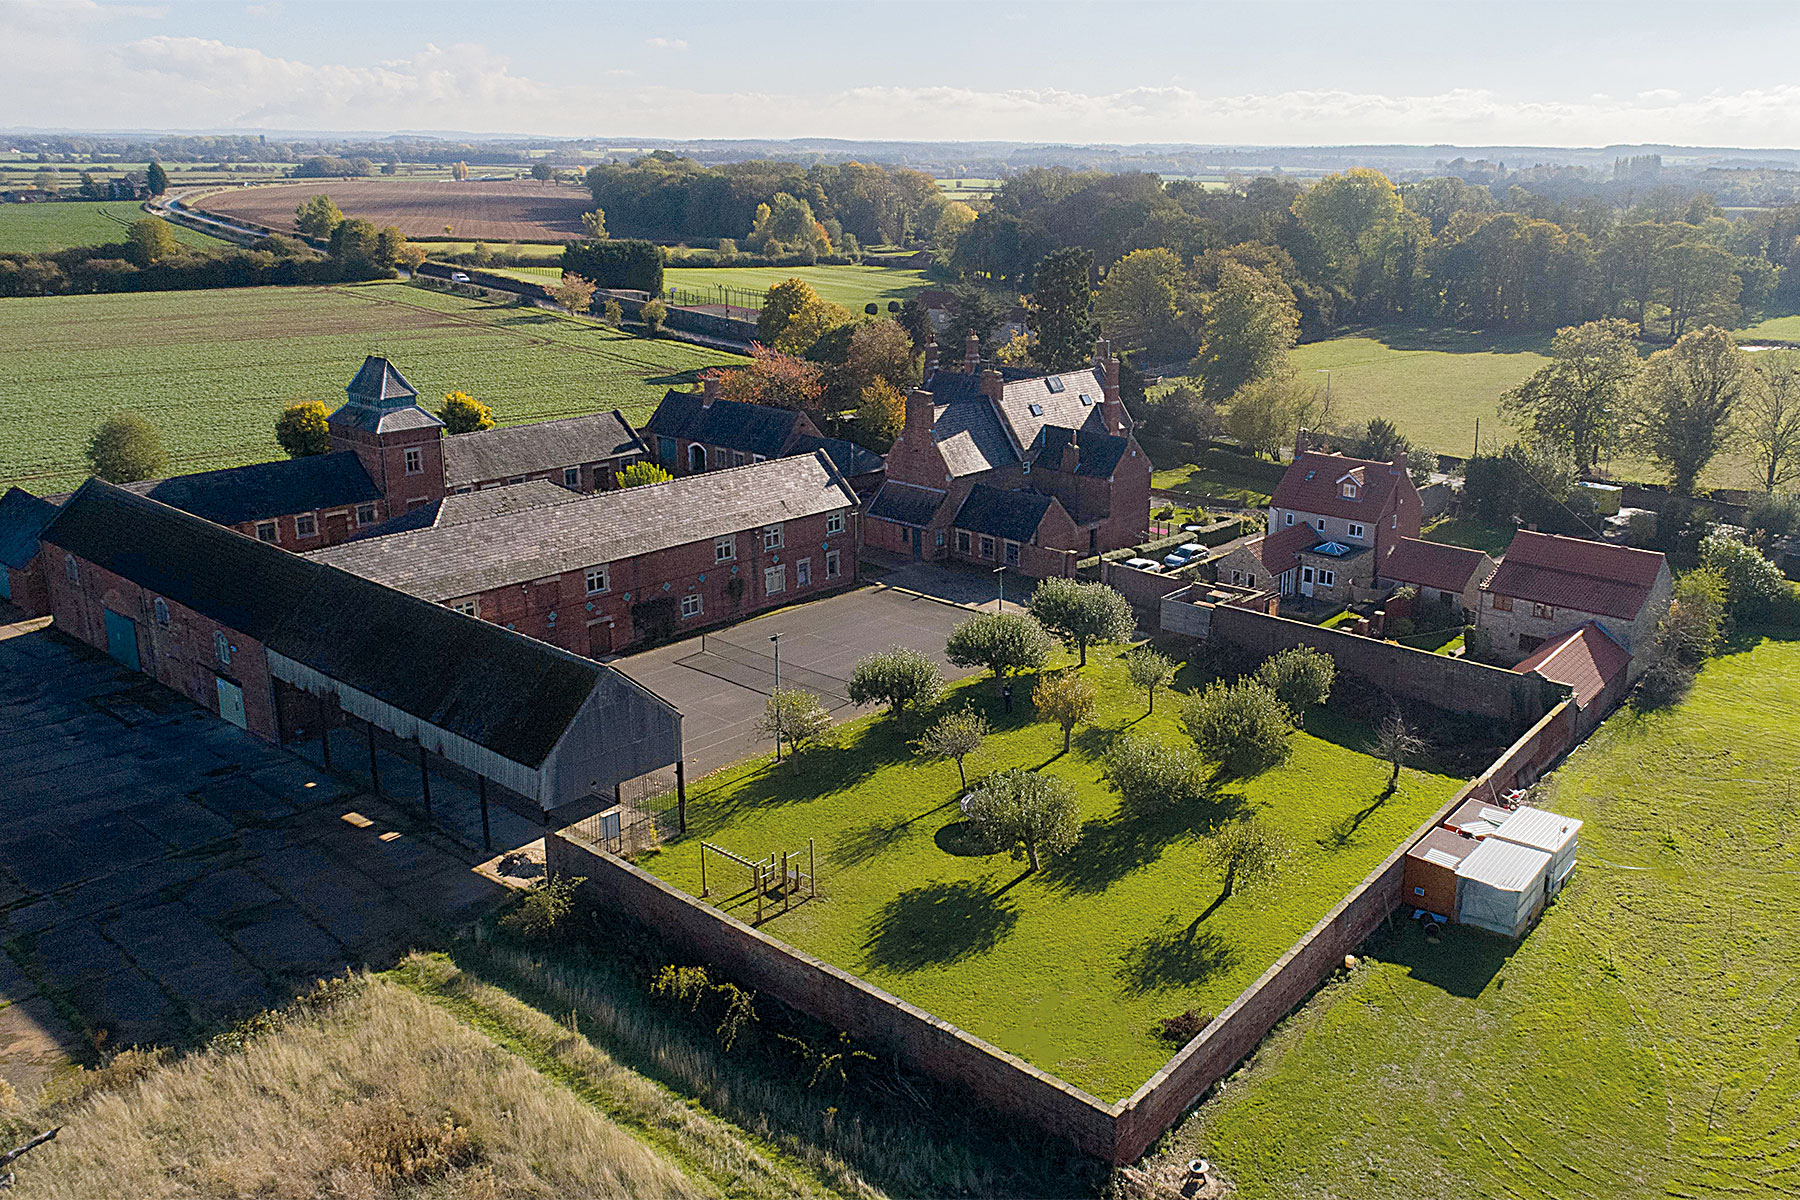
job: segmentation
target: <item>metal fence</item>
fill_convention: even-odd
[[[584,818],[568,827],[570,835],[589,844],[626,857],[659,847],[663,841],[679,832],[678,796],[674,769],[669,767],[621,784],[616,795],[616,804]]]
[[[781,687],[802,689],[819,695],[830,709],[849,703],[848,683],[845,679],[786,662],[777,665],[773,655],[728,641],[716,634],[703,634],[700,640],[700,649],[680,660],[679,664],[765,695],[773,694],[778,679]]]

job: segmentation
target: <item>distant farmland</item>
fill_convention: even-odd
[[[704,367],[740,362],[741,358],[674,341],[641,339],[548,312],[471,301],[396,283],[10,299],[0,302],[0,356],[7,363],[7,405],[0,407],[0,488],[14,482],[40,493],[70,489],[84,477],[83,451],[94,427],[110,412],[142,411],[162,433],[172,473],[233,466],[279,457],[271,422],[283,405],[305,398],[335,406],[366,353],[387,354],[418,390],[423,404],[435,408],[446,391],[460,387],[493,406],[500,423],[540,420],[615,408],[641,423],[668,387],[685,385]]]
[[[580,217],[595,206],[586,190],[534,181],[481,182],[411,179],[319,179],[216,193],[196,200],[196,207],[279,229],[292,229],[295,207],[316,194],[327,194],[347,216],[367,219],[378,225],[394,225],[407,237],[454,237],[492,242],[565,242],[583,237]]]
[[[0,253],[45,253],[64,249],[124,242],[130,223],[146,215],[138,201],[62,201],[41,203],[0,205]],[[205,234],[175,226],[175,238],[184,245],[217,248],[225,244]]]

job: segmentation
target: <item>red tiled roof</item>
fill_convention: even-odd
[[[1279,575],[1298,565],[1298,552],[1314,545],[1320,540],[1316,531],[1304,524],[1282,528],[1273,534],[1254,539],[1247,546],[1273,575]]]
[[[1399,539],[1378,573],[1383,578],[1452,593],[1461,593],[1478,571],[1491,570],[1492,562],[1480,551],[1408,537]]]
[[[1553,682],[1565,684],[1573,688],[1578,706],[1586,708],[1625,670],[1631,656],[1624,648],[1594,622],[1589,621],[1573,632],[1547,643],[1512,669],[1519,673],[1536,673]]]
[[[1500,566],[1481,590],[1517,599],[1632,621],[1640,614],[1665,563],[1663,554],[1606,543],[1522,530],[1515,535]]]
[[[1394,473],[1393,464],[1309,451],[1296,456],[1271,497],[1271,506],[1307,513],[1373,522],[1385,510],[1392,493],[1402,480],[1410,480],[1404,470]],[[1343,497],[1341,484],[1348,475],[1358,484],[1358,498]]]

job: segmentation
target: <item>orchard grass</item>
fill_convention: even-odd
[[[62,201],[24,204],[0,204],[0,253],[46,253],[70,248],[125,243],[130,223],[149,216],[138,201]],[[223,249],[230,243],[171,223],[176,240],[184,246],[206,249]]]
[[[1032,720],[1029,677],[1014,682],[1014,713],[1003,713],[992,679],[978,678],[951,688],[935,708],[902,726],[882,715],[841,727],[835,745],[817,747],[778,767],[766,756],[726,769],[689,789],[689,833],[638,860],[647,870],[697,895],[700,841],[754,859],[815,844],[821,898],[777,914],[765,904],[764,932],[844,968],[1109,1102],[1129,1095],[1171,1055],[1156,1023],[1191,1008],[1219,1012],[1455,791],[1457,780],[1408,769],[1397,795],[1381,803],[1386,767],[1360,752],[1372,731],[1329,710],[1314,713],[1286,763],[1250,781],[1216,779],[1210,798],[1188,809],[1126,813],[1100,776],[1104,751],[1119,733],[1183,741],[1174,697],[1165,693],[1151,717],[1119,660],[1123,647],[1091,649],[1087,673],[1101,686],[1096,725],[1077,727],[1072,751],[1062,754],[1060,726]],[[938,713],[966,704],[985,712],[993,731],[967,764],[971,780],[1011,766],[1046,770],[1075,786],[1085,825],[1080,843],[1033,875],[1004,853],[983,854],[959,810],[956,764],[918,762],[909,744]],[[1282,828],[1296,852],[1274,884],[1240,891],[1196,924],[1221,893],[1223,873],[1206,864],[1200,837],[1220,818],[1254,812]],[[743,870],[709,855],[710,901],[746,921],[757,915]],[[1176,678],[1176,690],[1191,690],[1202,682],[1190,666]]]
[[[1348,1200],[1425,1196],[1786,1197],[1800,1193],[1800,1154],[1793,1137],[1793,1098],[1800,1088],[1795,980],[1800,977],[1800,912],[1791,901],[1797,852],[1791,834],[1794,778],[1800,777],[1800,632],[1747,630],[1703,670],[1687,698],[1660,712],[1621,710],[1547,779],[1541,804],[1583,821],[1580,863],[1568,886],[1521,944],[1453,926],[1436,946],[1404,922],[1347,980],[1330,985],[1165,1144],[1166,1159],[1210,1156],[1246,1198],[1330,1195]]]
[[[0,486],[16,482],[39,494],[72,488],[86,476],[83,450],[94,428],[113,411],[138,410],[158,427],[174,474],[278,459],[272,423],[284,406],[317,398],[333,409],[367,353],[387,354],[418,390],[422,405],[435,411],[447,391],[464,390],[492,407],[499,425],[586,414],[618,407],[636,424],[645,420],[668,388],[689,386],[703,368],[740,363],[742,358],[677,341],[638,339],[585,319],[453,296],[396,282],[10,299],[0,303],[0,355],[6,363],[8,405],[0,409]]]

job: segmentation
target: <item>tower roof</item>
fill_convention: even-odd
[[[369,356],[346,389],[347,395],[352,402],[381,407],[399,407],[414,403],[418,393],[385,357]]]

